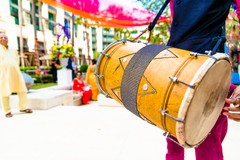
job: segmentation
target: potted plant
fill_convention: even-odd
[[[59,23],[55,26],[55,35],[57,39],[57,44],[55,41],[51,48],[50,59],[55,61],[58,60],[59,60],[61,65],[65,68],[66,68],[68,61],[69,58],[74,55],[74,50],[73,46],[70,41],[69,43],[70,37],[70,31],[68,25],[66,25],[64,26]],[[62,41],[60,42],[60,37]]]
[[[65,68],[66,68],[68,61],[68,60],[74,53],[74,49],[72,45],[73,44],[68,43],[61,45],[54,43],[54,44],[51,48],[50,59],[53,60],[60,60],[60,64]]]

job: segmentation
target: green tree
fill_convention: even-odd
[[[101,53],[97,51],[96,50],[93,54],[93,59],[98,59]]]
[[[169,39],[170,35],[169,31],[170,25],[170,23],[168,22],[160,22],[160,23],[155,25],[154,29],[152,30],[152,34],[150,40],[151,43],[155,43],[166,44],[168,39]],[[160,9],[165,1],[166,0],[136,0],[137,2],[141,2],[143,7],[148,10],[153,12],[157,14]],[[167,6],[167,7],[164,11],[162,15],[163,16],[170,17],[168,10],[169,10],[169,6]],[[139,39],[146,40],[149,38],[147,37],[142,37]]]
[[[122,38],[127,39],[132,39],[131,35],[131,31],[129,29],[125,28],[115,28],[114,31],[114,38],[117,39],[124,39]]]
[[[165,1],[166,0],[136,0],[137,2],[141,2],[143,7],[148,10],[156,13],[158,12],[160,8],[163,4]],[[165,11],[166,13],[166,10]]]

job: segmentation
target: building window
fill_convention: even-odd
[[[64,33],[68,40],[71,39],[71,35],[70,26],[70,21],[71,23],[70,19],[66,18],[64,18],[64,25],[65,29]]]
[[[40,31],[40,28],[39,17],[36,17],[36,30]]]
[[[22,17],[25,17],[23,25],[24,23],[24,25],[31,24],[32,23],[31,14],[30,12],[25,12],[25,15]]]
[[[97,33],[96,32],[96,28],[91,27],[93,28],[91,28],[92,32],[92,41],[95,42],[96,40]]]
[[[103,48],[107,47],[108,45],[114,41],[114,33],[113,35],[114,32],[110,29],[103,29]]]
[[[11,16],[13,16],[15,21],[15,24],[19,24],[18,9],[18,0],[10,0],[10,8]]]
[[[86,64],[86,60],[85,56],[82,52],[82,49],[80,48],[78,49],[79,57],[79,65]]]
[[[76,23],[74,23],[74,31],[75,37],[78,37],[77,32],[78,34],[78,28]]]
[[[66,18],[64,18],[64,26],[68,28],[69,30],[70,26],[70,21],[71,23],[70,19]]]
[[[69,35],[71,35],[71,33],[70,33],[70,26],[71,26],[71,22],[72,22],[72,16],[67,12],[66,11],[64,12],[64,25],[68,29]],[[72,37],[70,36],[70,37]]]
[[[80,47],[78,50],[79,55],[80,55],[84,54],[82,53],[82,49]]]
[[[39,30],[40,30],[40,24],[39,20],[40,22],[39,17],[39,8],[40,7],[36,6],[36,11],[35,9],[36,17],[36,29]]]
[[[48,5],[48,21],[47,19],[48,23],[48,29],[52,31],[52,35],[53,34],[55,33],[54,29],[55,31],[56,19],[56,15],[57,11],[56,8],[55,8],[52,6]]]
[[[25,38],[23,38],[23,52],[28,52],[29,51],[28,42],[27,44],[27,39]],[[19,52],[20,50],[20,39],[21,38],[17,37],[18,47]]]
[[[70,19],[71,19],[71,15],[69,14],[70,13],[65,11],[64,14],[64,16]]]
[[[92,27],[91,30],[92,28],[92,34],[96,34],[96,28]]]
[[[53,12],[48,12],[48,16],[49,20],[48,26],[49,30],[51,30],[54,35],[54,30],[56,18],[56,14],[52,13]]]
[[[36,26],[36,30],[40,31],[40,25],[39,12],[39,6],[36,5],[35,8],[35,18],[36,16],[35,20]],[[32,14],[30,14],[31,24],[33,24],[32,18]],[[31,2],[30,6],[30,10],[32,10],[33,6]]]
[[[68,28],[68,29],[70,33],[70,29],[72,18],[72,17],[69,13],[65,11],[64,14],[64,26]]]
[[[44,45],[44,43],[40,41],[38,41],[39,47],[39,52],[40,52],[44,54],[45,54]]]
[[[96,42],[96,36],[92,36],[92,41],[95,42]]]
[[[96,49],[96,42],[92,42],[92,48],[95,49]]]
[[[97,40],[96,36],[97,38],[96,28],[92,27],[91,29],[92,33],[92,46],[93,54],[95,52],[97,48],[97,43],[96,45],[97,41]]]

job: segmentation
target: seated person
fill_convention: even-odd
[[[87,104],[90,99],[92,95],[92,89],[91,91],[90,87],[86,86],[82,78],[82,74],[83,73],[79,72],[76,74],[76,78],[74,78],[73,83],[73,88],[72,86],[73,93],[77,94],[81,94],[82,98],[82,104]]]

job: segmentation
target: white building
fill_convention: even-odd
[[[40,48],[41,56],[45,54],[46,55],[50,53],[50,49],[54,41],[56,41],[56,36],[54,36],[56,24],[60,23],[61,25],[65,25],[66,21],[70,27],[71,37],[72,35],[72,29],[74,26],[74,32],[73,36],[74,42],[74,49],[77,57],[79,57],[79,65],[85,63],[87,58],[93,58],[94,51],[101,52],[105,46],[114,40],[113,32],[105,33],[104,29],[101,28],[85,27],[81,25],[72,24],[72,13],[67,12],[60,8],[56,8],[46,4],[39,2],[36,5],[35,15],[36,17],[36,33]],[[27,55],[31,56],[34,52],[35,40],[34,28],[32,18],[32,0],[22,0],[22,27],[20,27],[19,23],[20,18],[18,13],[20,9],[19,7],[18,0],[1,0],[0,11],[0,32],[5,32],[9,38],[9,46],[10,46],[16,49],[20,49],[20,41],[19,39],[22,34],[23,42],[23,52]],[[89,42],[88,44],[87,38],[89,38]],[[28,63],[31,64],[31,62]]]

